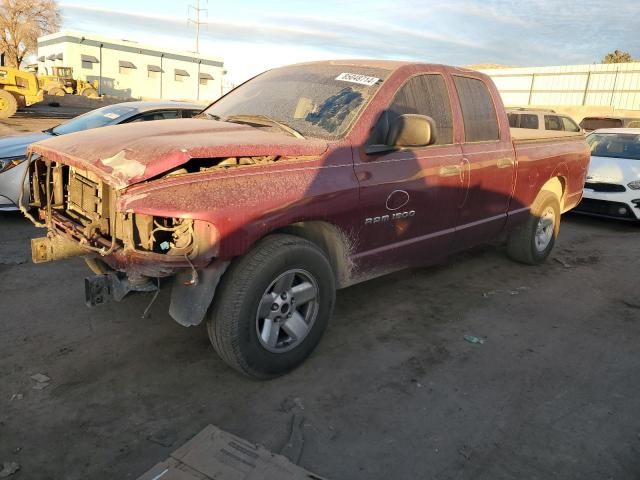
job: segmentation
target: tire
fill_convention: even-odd
[[[316,245],[304,239],[292,235],[276,234],[267,237],[257,243],[253,250],[233,263],[223,277],[210,310],[207,328],[212,345],[223,360],[231,367],[248,376],[260,379],[267,379],[285,374],[300,365],[312,352],[320,341],[332,314],[335,302],[335,286],[333,272],[327,257]],[[289,293],[282,297],[279,292]],[[314,299],[306,300],[314,294]],[[301,328],[301,318],[305,326]],[[298,335],[290,334],[297,331]]]
[[[52,88],[47,92],[47,94],[53,96],[65,96],[66,93],[62,88],[56,87]]]
[[[90,98],[96,98],[98,97],[98,93],[95,89],[91,87],[87,87],[82,90],[81,93],[82,96]]]
[[[16,113],[18,106],[17,100],[14,95],[9,92],[4,90],[0,90],[0,118],[8,118],[12,116]]]
[[[545,261],[554,247],[555,240],[559,232],[560,222],[560,202],[556,195],[550,191],[542,190],[532,205],[527,221],[515,229],[509,236],[507,247],[507,253],[513,260],[530,265],[537,265]]]

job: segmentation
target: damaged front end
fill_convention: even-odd
[[[35,264],[77,256],[84,256],[89,266],[98,275],[85,279],[86,303],[93,306],[112,300],[119,301],[130,292],[148,292],[158,289],[160,278],[175,275],[170,313],[182,325],[200,324],[213,297],[213,292],[227,263],[216,260],[218,233],[214,226],[205,221],[182,217],[169,217],[121,211],[117,208],[124,191],[115,189],[94,172],[48,159],[34,154],[30,159],[29,173],[30,197],[28,203],[31,211],[23,207],[23,211],[37,226],[48,228],[46,237],[32,239],[32,257]],[[200,277],[208,279],[205,284],[200,282]]]

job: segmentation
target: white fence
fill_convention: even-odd
[[[515,68],[482,70],[492,78],[500,92],[505,104],[509,106],[547,106],[551,105],[566,106],[595,106],[626,110],[640,110],[640,62],[620,64],[603,64],[544,67]]]

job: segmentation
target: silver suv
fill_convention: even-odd
[[[551,110],[542,111],[538,110],[514,109],[507,109],[509,123],[511,128],[518,128],[542,130],[577,132],[582,131],[576,122],[567,115],[559,114]]]

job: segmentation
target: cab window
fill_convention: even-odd
[[[369,139],[368,144],[385,144],[389,127],[398,116],[405,114],[417,114],[431,117],[436,124],[435,145],[453,144],[453,125],[452,114],[449,96],[444,79],[440,74],[422,74],[410,78],[396,93],[389,107],[380,117]]]
[[[489,91],[485,83],[477,79],[467,77],[453,76],[460,103],[464,122],[465,142],[478,142],[499,140],[499,129],[496,111]]]

